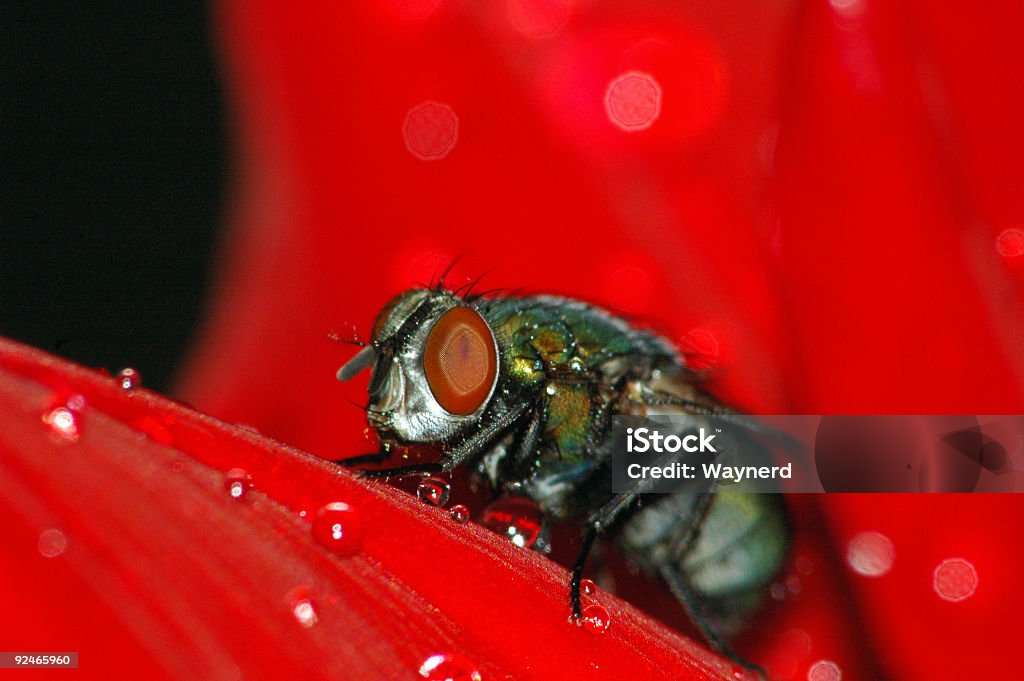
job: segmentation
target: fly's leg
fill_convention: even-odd
[[[332,461],[342,467],[349,468],[359,466],[366,464],[380,463],[390,457],[391,453],[389,450],[365,454],[334,460]]]
[[[588,557],[599,534],[616,520],[623,513],[631,509],[640,498],[639,493],[624,493],[616,495],[586,520],[582,546],[572,569],[570,584],[570,603],[574,620],[578,620],[582,617],[581,596],[581,587],[582,577]]]
[[[398,478],[415,475],[431,475],[445,472],[451,468],[451,465],[444,463],[424,463],[384,469],[375,469],[361,470],[357,471],[358,475],[363,478],[374,479],[397,477]]]
[[[676,599],[682,604],[688,616],[691,621],[711,646],[731,661],[757,674],[763,680],[767,680],[766,670],[762,667],[746,660],[736,652],[718,633],[706,615],[700,596],[694,589],[685,575],[673,567],[666,565],[660,569],[661,576],[665,580]]]
[[[359,475],[366,478],[383,478],[440,473],[450,470],[494,443],[514,426],[526,414],[528,407],[522,406],[504,413],[496,418],[488,425],[455,447],[445,452],[445,456],[442,462],[407,465],[381,469],[362,470],[358,471]],[[373,455],[364,455],[342,460],[335,463],[348,467],[370,462],[365,458]],[[388,456],[390,452],[381,452],[382,460]]]
[[[661,567],[659,572],[675,597],[683,607],[689,619],[712,647],[733,662],[756,673],[763,679],[767,679],[765,669],[742,658],[718,632],[706,614],[700,594],[694,589],[685,573],[674,566],[680,566],[699,538],[704,519],[709,511],[714,498],[712,493],[700,493],[695,501],[693,510],[688,516],[687,525],[677,540],[678,544],[672,562]]]

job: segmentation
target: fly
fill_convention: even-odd
[[[581,583],[589,553],[600,535],[616,540],[622,551],[645,571],[664,580],[708,642],[732,660],[765,675],[762,669],[742,659],[727,642],[756,608],[788,556],[789,528],[781,496],[730,492],[657,495],[640,504],[640,494],[611,492],[611,420],[614,415],[687,415],[695,418],[735,414],[700,388],[699,379],[668,341],[588,303],[554,296],[462,295],[439,286],[407,290],[390,301],[376,317],[371,342],[337,372],[343,382],[371,368],[367,414],[381,444],[379,452],[338,461],[348,467],[386,461],[398,445],[423,444],[439,446],[441,461],[359,471],[370,478],[434,474],[465,465],[501,494],[529,497],[551,523],[582,518],[584,531],[581,549],[572,569],[569,590],[573,618],[581,618]]]

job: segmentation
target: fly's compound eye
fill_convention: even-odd
[[[489,395],[496,380],[497,360],[494,338],[485,320],[474,309],[467,307],[456,307],[444,313],[432,327],[426,340],[424,352],[424,372],[432,394],[442,408],[454,415],[469,415],[479,409]]]

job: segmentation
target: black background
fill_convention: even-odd
[[[128,365],[140,370],[146,386],[164,389],[189,342],[201,310],[217,228],[222,216],[222,193],[227,162],[224,141],[224,109],[208,8],[203,4],[122,2],[4,3],[0,13],[0,49],[3,53],[0,116],[0,334],[92,366],[117,370]]]

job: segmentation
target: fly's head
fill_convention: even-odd
[[[478,311],[451,292],[433,289],[412,289],[392,298],[375,320],[371,342],[337,372],[339,380],[346,381],[367,368],[372,368],[369,390],[368,417],[383,444],[443,443],[474,428],[493,396],[499,375],[499,354],[494,332]]]

